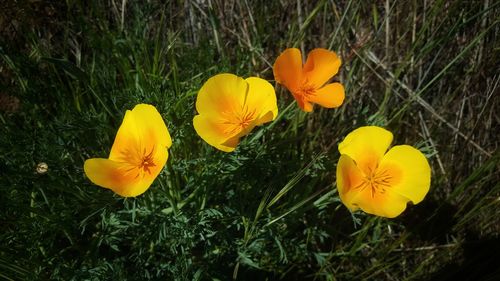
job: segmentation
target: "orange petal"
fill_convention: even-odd
[[[393,138],[392,133],[380,127],[374,126],[364,126],[356,129],[347,135],[343,141],[338,146],[339,152],[348,156],[356,162],[357,167],[367,175],[371,173],[378,165],[378,164],[387,150]]]
[[[339,83],[332,83],[324,86],[316,91],[316,93],[308,98],[310,102],[315,103],[326,108],[334,108],[338,107],[343,103],[345,96],[344,91],[344,87]]]
[[[330,79],[337,74],[341,64],[341,61],[336,54],[337,53],[324,49],[319,48],[311,51],[308,55],[307,60],[304,66],[303,73],[304,77],[307,81],[308,84],[312,85],[316,88],[320,88]]]
[[[300,94],[296,94],[292,92],[293,96],[295,99],[299,108],[305,112],[312,112],[313,110],[313,104],[311,103],[307,100]]]
[[[126,197],[133,197],[141,194],[148,189],[154,179],[146,178],[141,180],[139,169],[127,163],[113,161],[113,160],[98,158],[85,160],[84,167],[85,175],[95,184],[112,190],[119,195]]]
[[[298,106],[305,112],[312,112],[313,110],[313,106],[310,102],[305,100],[301,98],[300,99],[296,99],[297,101]]]
[[[300,50],[296,48],[289,48],[282,52],[278,57],[275,62],[273,67],[273,71],[276,82],[277,82],[283,85],[289,90],[293,92],[294,90],[299,88],[299,87],[302,82],[302,56]]]

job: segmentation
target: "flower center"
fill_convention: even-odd
[[[294,96],[299,103],[300,104],[304,104],[310,101],[311,97],[315,96],[316,94],[316,88],[308,83],[306,79],[299,87],[295,93],[294,91]]]
[[[362,191],[366,188],[370,188],[372,199],[376,193],[383,194],[386,192],[386,188],[390,187],[392,176],[388,170],[380,170],[376,168],[370,171],[363,179],[362,183],[354,188],[360,188]]]
[[[309,84],[305,83],[299,87],[299,93],[305,98],[307,98],[315,95],[316,90],[314,86],[313,86]]]
[[[248,109],[248,106],[244,105],[241,111],[234,112],[228,113],[224,113],[226,119],[223,123],[228,125],[224,133],[228,135],[234,135],[239,133],[247,128],[253,122],[256,111],[255,109],[251,110]]]
[[[153,167],[157,166],[154,164],[153,157],[154,147],[149,154],[146,154],[146,151],[144,151],[144,157],[143,155],[140,165],[139,163],[139,168],[142,169],[143,169],[143,171],[148,173],[151,174],[150,168]]]

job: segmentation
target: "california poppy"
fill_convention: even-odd
[[[430,166],[425,156],[418,150],[408,145],[397,145],[388,150],[393,138],[392,133],[382,128],[374,126],[365,126],[357,129],[348,134],[344,140],[339,144],[338,148],[341,155],[337,165],[337,186],[342,203],[352,211],[360,209],[367,213],[379,216],[392,218],[398,216],[403,212],[410,201],[414,204],[421,202],[429,191],[431,175]]]
[[[339,71],[341,62],[336,53],[325,49],[319,48],[313,50],[309,53],[305,64],[303,65],[302,55],[299,49],[295,48],[290,48],[282,52],[275,62],[273,68],[274,77],[277,82],[285,86],[292,94],[303,111],[312,112],[314,103],[326,108],[335,108],[340,106],[343,102],[345,96],[342,84],[335,82],[324,85]]]
[[[118,131],[108,158],[94,158],[86,160],[84,164],[84,171],[88,178],[95,184],[112,190],[119,195],[126,197],[134,197],[143,193],[147,190],[163,168],[168,158],[168,153],[167,148],[171,147],[172,141],[166,126],[160,114],[154,106],[145,104],[138,104],[131,111],[127,109],[122,123]]]
[[[265,80],[256,77],[252,77],[245,79],[229,73],[225,73],[216,75],[207,80],[199,91],[196,102],[196,109],[199,115],[196,115],[193,120],[194,127],[199,136],[209,144],[220,150],[227,152],[233,151],[238,144],[241,137],[248,134],[254,127],[275,119],[278,113],[277,101],[273,86]]]

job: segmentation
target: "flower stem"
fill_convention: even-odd
[[[165,191],[165,194],[171,206],[171,211],[173,211],[174,215],[177,215],[178,213],[178,208],[174,198],[171,193],[171,187],[170,189],[168,185],[166,188],[162,181],[158,181],[160,182],[160,185],[163,191]],[[168,207],[167,209],[169,209]]]

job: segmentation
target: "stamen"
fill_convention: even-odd
[[[310,85],[306,84],[302,86],[301,85],[300,91],[304,97],[307,97],[314,96],[316,91],[315,87],[314,87]]]
[[[153,153],[155,148],[153,147],[150,153],[144,156],[140,165],[139,168],[142,168],[143,170],[144,171],[150,174],[151,174],[151,172],[150,168],[156,166],[153,160]],[[146,154],[146,150],[144,150],[144,154]]]
[[[248,127],[255,118],[256,109],[250,111],[246,105],[240,111],[236,112],[224,112],[223,115],[225,115],[226,119],[227,120],[222,123],[228,125],[224,133],[228,135],[232,135],[240,132]]]
[[[371,194],[372,198],[374,197],[376,193],[383,194],[386,192],[386,188],[390,187],[390,184],[392,177],[388,170],[380,170],[368,168],[369,170],[369,174],[364,178],[363,183],[359,186],[363,186],[362,191],[366,186],[370,186],[371,190]]]
[[[306,78],[298,89],[297,98],[299,98],[303,101],[301,102],[306,102],[310,100],[310,98],[316,95],[316,89],[313,85],[312,86]]]

